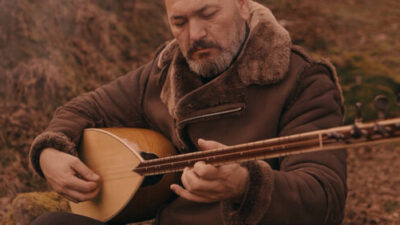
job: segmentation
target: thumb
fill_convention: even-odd
[[[79,159],[77,162],[72,165],[73,170],[75,170],[80,176],[86,180],[90,181],[94,181],[97,182],[100,178],[100,176],[96,174],[81,161]]]
[[[215,141],[202,139],[200,139],[202,138],[198,139],[198,143],[200,150],[209,150],[221,148],[226,147],[226,145],[220,143]]]

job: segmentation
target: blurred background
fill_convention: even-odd
[[[0,224],[3,219],[12,217],[11,202],[20,193],[49,190],[46,183],[31,171],[28,161],[29,146],[35,136],[44,130],[55,109],[76,95],[93,89],[118,77],[148,61],[158,46],[171,37],[167,24],[163,2],[159,0],[38,0],[0,0]],[[306,0],[258,0],[271,9],[279,21],[291,34],[294,43],[302,46],[318,58],[322,57],[330,59],[336,67],[342,84],[345,98],[347,124],[353,122],[356,102],[362,103],[364,121],[376,119],[377,113],[373,106],[374,97],[382,93],[387,96],[390,104],[386,117],[398,117],[400,113],[395,101],[400,91],[400,0],[342,0],[328,1]],[[348,150],[348,197],[344,224],[400,224],[400,146],[394,142],[380,146]]]

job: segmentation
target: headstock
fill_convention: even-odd
[[[394,119],[385,119],[390,104],[390,100],[384,95],[379,95],[375,97],[374,102],[375,109],[378,111],[378,120],[371,122],[363,122],[362,113],[362,103],[358,101],[355,105],[356,115],[354,119],[354,123],[346,130],[332,132],[328,134],[328,138],[332,140],[348,142],[367,140],[388,139],[392,137],[400,137],[400,118]],[[396,104],[400,109],[400,93],[396,99]]]
[[[356,114],[354,122],[357,123],[361,123],[363,121],[362,114],[362,104],[361,102],[357,102],[355,105],[356,110]]]

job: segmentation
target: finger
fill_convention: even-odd
[[[83,180],[75,176],[71,176],[71,177],[69,180],[68,184],[64,185],[66,186],[66,188],[72,189],[79,192],[88,193],[95,191],[98,187],[99,189],[99,183],[93,181],[89,181]]]
[[[79,175],[85,179],[89,181],[94,181],[96,182],[100,180],[100,176],[96,174],[90,169],[81,161],[80,160],[76,160],[72,165],[73,170]]]
[[[77,200],[70,197],[62,193],[59,193],[60,195],[70,201],[75,203],[79,203],[79,201],[77,201]]]
[[[90,200],[96,197],[98,194],[100,190],[100,188],[99,188],[94,191],[89,193],[82,193],[74,190],[68,189],[61,193],[64,197],[76,203],[85,201]]]
[[[176,184],[172,184],[170,187],[170,189],[176,193],[179,196],[187,200],[196,202],[205,203],[213,202],[216,200],[209,199],[205,197],[194,194],[186,190],[182,187]]]
[[[189,178],[194,175],[192,174],[191,174],[190,170],[188,167],[184,168],[181,178],[181,180],[183,185],[186,189],[190,189],[190,181],[188,181],[194,178]]]
[[[208,150],[222,148],[226,147],[226,145],[220,143],[215,141],[202,139],[200,139],[202,138],[198,139],[198,143],[200,150]]]
[[[198,177],[193,171],[193,169],[186,168],[183,173],[181,178],[183,186],[185,187],[185,189],[192,193],[203,196],[206,196],[210,194],[219,194],[224,191],[223,190],[223,186],[220,182],[220,180],[204,180]]]
[[[202,161],[201,161],[194,163],[193,170],[194,172],[199,178],[209,180],[213,180],[218,179],[218,175],[219,169],[214,166],[213,166]]]
[[[220,179],[227,180],[237,180],[238,178],[247,177],[248,177],[248,173],[247,169],[246,169],[239,164],[237,163],[231,163],[233,164],[229,164],[223,165],[218,167],[218,174]]]

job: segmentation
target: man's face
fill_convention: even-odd
[[[227,69],[238,52],[245,37],[245,21],[249,18],[248,0],[165,0],[168,18],[172,33],[178,42],[182,52],[188,63],[192,71],[204,77],[211,77],[217,75]]]

